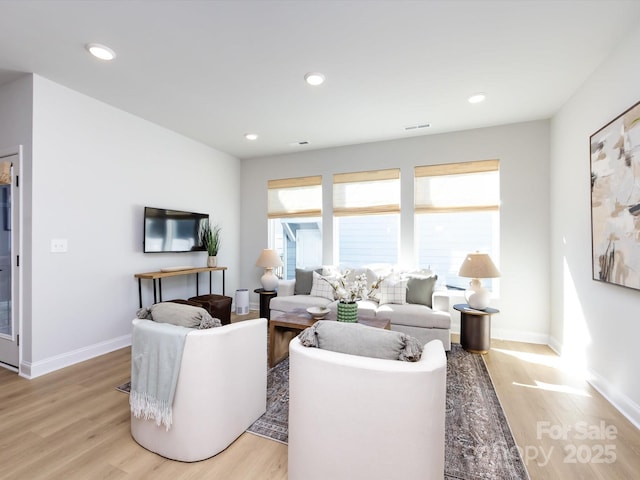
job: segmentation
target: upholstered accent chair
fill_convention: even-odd
[[[173,422],[168,432],[164,425],[156,426],[155,421],[136,418],[131,414],[131,433],[136,442],[148,450],[170,459],[186,462],[199,461],[213,456],[225,449],[266,411],[267,349],[267,320],[262,318],[243,321],[215,328],[201,330],[195,329],[186,336],[173,405]],[[146,322],[150,320],[134,320],[134,329],[137,322]]]
[[[303,346],[297,336],[290,342],[290,382],[288,480],[377,480],[404,479],[441,480],[444,475],[446,369],[445,352],[441,340],[434,340],[425,345],[421,359],[416,363],[359,356]]]

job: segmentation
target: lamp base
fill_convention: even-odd
[[[261,278],[261,282],[264,290],[267,291],[276,291],[279,281],[278,277],[274,275],[271,268],[266,268],[264,273]]]
[[[486,288],[482,287],[481,283],[479,279],[473,279],[470,283],[469,288],[465,292],[465,298],[469,307],[478,310],[485,310],[489,306],[490,298],[490,292]]]

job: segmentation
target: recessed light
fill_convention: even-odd
[[[248,133],[244,135],[247,140],[249,140],[254,141],[252,140],[257,140],[258,136],[257,134],[253,133]]]
[[[485,100],[486,96],[484,93],[478,93],[473,95],[468,98],[468,102],[473,104],[478,103],[479,103]]]
[[[95,43],[91,43],[86,45],[87,51],[97,58],[104,60],[113,60],[116,56],[115,52],[110,48],[104,45]]]
[[[311,72],[309,73],[308,73],[304,76],[305,80],[309,85],[316,86],[321,85],[325,80],[325,76],[321,73],[315,72]]]

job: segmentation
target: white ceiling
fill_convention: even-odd
[[[126,1],[0,0],[0,85],[30,71],[240,158],[246,158],[548,118],[553,115],[640,20],[640,0],[544,0],[304,1],[237,0],[233,1]],[[116,51],[117,59],[108,63],[93,59],[83,48],[89,42],[105,43]],[[326,83],[318,88],[306,85],[302,77],[311,70],[326,74]],[[466,97],[481,90],[488,96],[483,104],[469,105]],[[430,129],[406,132],[404,126],[431,123]],[[252,143],[243,137],[250,131],[260,137]]]

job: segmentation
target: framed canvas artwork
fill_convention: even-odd
[[[593,279],[635,289],[640,289],[640,101],[596,132],[590,138],[591,178],[592,268]]]

